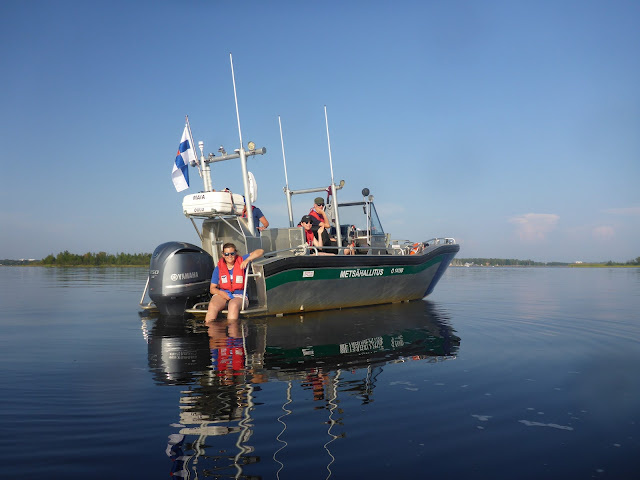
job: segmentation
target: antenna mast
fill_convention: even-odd
[[[256,235],[251,203],[249,187],[248,176],[246,153],[243,146],[239,112],[235,79],[232,56],[230,52],[230,59],[234,94],[237,118],[240,147],[238,152],[240,156],[241,165],[242,169],[243,183],[245,195],[245,202],[246,206],[248,227],[252,235]]]
[[[290,227],[294,227],[293,216],[291,198],[291,192],[289,188],[287,172],[286,159],[283,138],[282,127],[281,122],[281,118],[282,117],[278,116],[280,131],[281,142],[283,158],[284,165],[285,181],[286,185],[284,189],[285,194],[287,198],[288,211]]]
[[[325,104],[324,108],[327,136],[329,155],[331,175],[331,191],[333,198],[333,207],[336,225],[336,235],[338,247],[342,247],[341,223],[340,225],[337,193],[337,189],[334,181],[334,177],[332,161],[331,148],[329,132],[327,112],[327,108]]]

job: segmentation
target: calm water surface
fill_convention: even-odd
[[[4,478],[127,479],[185,478],[380,479],[441,477],[450,479],[637,478],[640,468],[640,269],[450,268],[428,301],[210,326],[193,319],[171,319],[140,315],[138,304],[146,278],[146,269],[57,269],[0,267],[0,352],[3,386],[0,395]]]

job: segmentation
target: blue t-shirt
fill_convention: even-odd
[[[213,272],[211,280],[211,284],[220,285],[220,274],[218,265],[217,264]],[[242,289],[231,292],[230,290],[226,290],[220,289],[222,291],[226,292],[228,295],[233,296],[233,294],[238,294],[242,295],[243,291]],[[234,267],[229,270],[230,275],[233,276]],[[241,257],[245,260],[250,256],[247,254]]]
[[[257,228],[263,225],[260,223],[260,219],[264,216],[262,212],[259,207],[253,206],[252,207],[253,215],[254,227],[257,231]]]

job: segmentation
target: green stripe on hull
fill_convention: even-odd
[[[409,265],[370,267],[359,268],[355,267],[325,268],[306,269],[302,268],[278,273],[265,279],[266,291],[270,290],[291,282],[323,280],[340,280],[364,278],[375,278],[390,277],[406,275],[414,275],[442,261],[444,255],[438,255],[432,259],[419,265]]]

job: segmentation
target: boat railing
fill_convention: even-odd
[[[304,248],[304,245],[299,245],[301,246],[288,248],[273,251],[265,252],[262,258],[271,258],[279,256],[295,256],[308,254],[307,253]],[[282,255],[286,253],[288,255]]]
[[[341,247],[335,246],[321,246],[322,251],[331,253],[340,254],[347,250],[352,250],[355,252],[363,252],[360,254],[381,255],[388,254],[390,247],[360,246],[345,246]],[[319,250],[315,247],[309,247],[316,252]]]
[[[454,238],[448,237],[443,237],[439,238],[433,238],[422,243],[429,244],[424,246],[427,246],[431,245],[452,244],[456,244],[456,242]]]
[[[409,240],[393,240],[390,245],[390,247],[395,255],[408,255],[418,253],[442,245],[452,245],[456,244],[455,239],[450,237],[441,237],[437,238],[432,238],[423,242],[413,242]]]
[[[280,254],[287,253],[294,256],[317,255],[320,250],[316,247],[305,244],[302,244],[296,247],[267,252],[266,251],[262,258],[271,258],[279,256]],[[338,253],[342,250],[352,249],[356,251],[360,251],[368,253],[370,251],[378,251],[386,253],[390,248],[384,247],[358,246],[348,247],[328,246],[324,246],[320,248],[325,252],[333,252]]]
[[[190,308],[185,309],[185,313],[198,314],[206,314],[208,309],[209,301],[205,302],[200,302],[195,304]],[[262,312],[266,311],[266,307],[262,306],[256,306],[254,307],[243,308],[239,313],[242,314],[253,314]],[[227,309],[223,309],[220,313],[224,314],[228,313]]]
[[[151,310],[157,308],[154,302],[150,300],[147,304],[143,303],[149,287],[149,277],[148,275],[147,279],[139,305],[140,305],[142,309],[147,310]]]
[[[245,272],[244,284],[242,302],[241,313],[245,311],[245,303],[247,299],[247,289],[248,277],[257,278],[263,277],[261,272],[247,273]],[[253,266],[252,269],[253,271]]]

